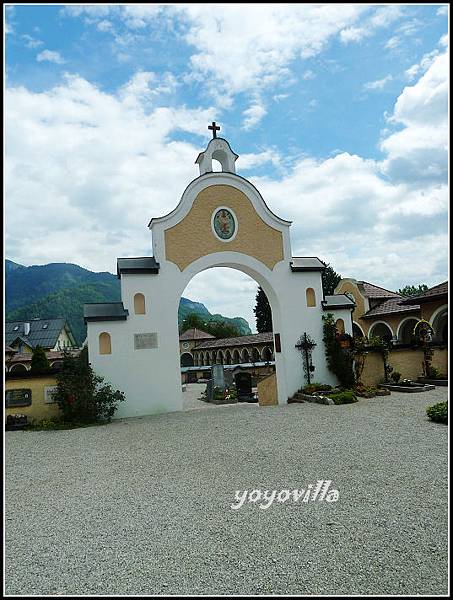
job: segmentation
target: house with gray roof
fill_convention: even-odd
[[[47,351],[61,351],[65,349],[73,349],[77,347],[77,343],[65,318],[43,319],[36,318],[23,321],[14,321],[5,323],[5,344],[17,352],[21,353],[25,352],[31,353],[36,346],[40,346]]]

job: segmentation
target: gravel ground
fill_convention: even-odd
[[[427,421],[424,407],[446,398],[447,388],[439,388],[422,394],[397,393],[344,406],[327,406],[307,403],[263,408],[241,405],[213,410],[197,410],[115,422],[106,426],[54,432],[10,432],[6,433],[6,594],[392,594],[447,594],[447,427]],[[232,511],[235,490],[267,490],[300,489],[320,479],[331,480],[340,493],[339,502],[276,502],[265,511],[253,503]]]

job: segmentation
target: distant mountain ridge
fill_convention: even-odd
[[[35,317],[48,318],[65,317],[69,324],[78,342],[82,343],[86,336],[86,326],[83,320],[83,304],[93,302],[112,302],[121,300],[120,281],[114,274],[106,272],[97,273],[71,263],[51,263],[47,265],[25,266],[5,259],[5,281],[6,321],[31,319]],[[251,333],[248,322],[241,317],[230,318],[211,314],[203,304],[181,297],[178,314],[179,324],[189,313],[195,313],[206,320],[223,321],[236,327],[243,336]]]

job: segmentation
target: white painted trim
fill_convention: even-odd
[[[211,216],[211,228],[214,235],[219,241],[227,243],[233,241],[237,235],[239,223],[236,215],[234,211],[230,208],[226,206],[219,206],[215,208]],[[215,215],[221,210],[225,210],[229,212],[233,217],[235,229],[233,234],[230,238],[226,239],[221,238],[217,233],[214,226],[214,221]]]
[[[228,185],[242,191],[248,197],[255,209],[265,222],[271,226],[275,227],[279,225],[278,229],[287,228],[291,225],[291,221],[282,219],[273,213],[267,206],[261,195],[254,185],[244,178],[235,174],[224,172],[211,172],[197,178],[190,183],[185,190],[177,206],[169,213],[161,217],[156,217],[150,220],[149,227],[151,230],[155,224],[167,223],[167,227],[171,227],[184,218],[188,213],[192,207],[193,202],[200,192],[206,188],[215,185]]]
[[[366,337],[367,337],[362,326],[357,322],[356,321],[352,321],[352,324],[357,326],[360,330],[361,331],[363,336]]]

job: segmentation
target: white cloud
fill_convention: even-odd
[[[370,82],[364,84],[364,89],[367,90],[381,90],[385,87],[387,83],[393,80],[393,78],[391,75],[387,75],[387,76],[381,79]]]
[[[448,15],[448,5],[444,5],[440,7],[439,7],[436,13],[439,16],[444,16]]]
[[[391,134],[381,142],[381,149],[388,155],[383,164],[384,172],[393,178],[416,182],[424,179],[439,183],[446,180],[447,165],[448,122],[447,117],[448,95],[448,52],[436,55],[428,69],[414,86],[406,86],[395,104],[394,112],[389,121],[404,128]]]
[[[248,131],[258,124],[267,113],[267,111],[263,105],[257,102],[251,106],[243,112],[244,119],[243,128]]]
[[[176,132],[183,131],[208,137],[205,125],[215,117],[215,108],[197,109],[166,107],[156,102],[154,91],[168,84],[151,72],[139,72],[115,94],[105,92],[78,76],[68,76],[62,84],[39,94],[20,87],[7,90],[6,235],[8,257],[20,263],[74,262],[91,269],[115,271],[116,256],[146,255],[152,251],[147,223],[151,217],[165,214],[176,206],[187,183],[199,174],[194,161],[204,142],[195,145],[173,139]],[[272,210],[280,216],[293,220],[291,235],[294,255],[319,255],[343,275],[369,280],[393,289],[410,282],[433,284],[445,279],[447,242],[446,125],[448,62],[446,53],[438,55],[416,83],[405,88],[396,102],[380,147],[386,156],[381,162],[342,152],[328,159],[302,158],[282,172],[280,155],[272,148],[241,156],[237,162],[238,174],[271,162],[280,177],[250,177]],[[245,315],[253,322],[254,284],[239,275],[237,280],[209,271],[185,293],[207,304],[210,310],[231,316]],[[228,305],[220,296],[217,289],[232,290],[236,290]]]
[[[108,20],[104,19],[97,23],[97,29],[102,32],[108,32],[113,31],[113,26],[111,22]]]
[[[387,41],[384,47],[387,49],[393,49],[401,45],[401,38],[397,36],[393,36]]]
[[[239,93],[249,93],[254,97],[258,92],[283,80],[287,81],[290,75],[289,64],[296,59],[315,56],[343,29],[353,24],[364,12],[369,11],[368,7],[349,5],[260,5],[258,19],[256,5],[204,5],[190,4],[165,6],[156,5],[74,6],[65,7],[63,14],[86,18],[93,24],[117,17],[130,30],[129,34],[115,35],[115,42],[120,43],[125,37],[133,41],[135,34],[144,30],[147,25],[152,26],[160,19],[165,23],[170,23],[173,30],[179,33],[194,50],[190,60],[190,73],[192,80],[202,82],[207,87],[219,106],[229,106],[234,96]],[[383,9],[376,9],[376,15]]]
[[[315,73],[311,70],[306,70],[302,75],[302,79],[306,80],[310,80],[315,78],[316,77]]]
[[[27,34],[23,34],[21,37],[25,42],[26,47],[32,49],[40,46],[44,43],[40,40],[38,40]]]
[[[63,64],[66,62],[65,61],[58,52],[45,49],[36,56],[36,60],[39,62],[46,61],[52,62],[56,64]]]
[[[402,8],[396,5],[380,6],[374,10],[362,19],[359,25],[355,25],[344,28],[340,31],[340,40],[345,44],[362,41],[364,39],[373,35],[377,29],[387,27],[396,20],[403,16],[403,12]]]

